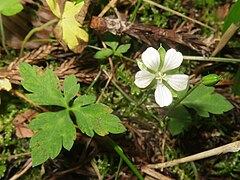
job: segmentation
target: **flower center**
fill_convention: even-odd
[[[159,80],[162,84],[162,81],[166,75],[167,74],[160,73],[162,72],[157,72],[155,76],[156,76],[155,79]]]

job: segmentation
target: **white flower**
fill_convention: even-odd
[[[160,107],[167,106],[171,104],[173,99],[172,90],[179,91],[186,89],[188,82],[189,77],[184,74],[169,74],[166,72],[178,68],[181,64],[183,60],[182,54],[174,49],[170,49],[166,52],[164,60],[161,60],[159,52],[155,48],[149,47],[143,52],[142,57],[142,62],[138,61],[138,65],[141,70],[136,73],[135,78],[135,84],[140,88],[146,88],[153,80],[157,80],[156,81],[155,100]],[[171,90],[169,88],[171,86]]]

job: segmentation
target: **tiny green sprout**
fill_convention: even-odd
[[[206,86],[213,86],[219,82],[222,78],[222,77],[215,74],[210,74],[208,75],[203,77],[202,80],[202,84]]]

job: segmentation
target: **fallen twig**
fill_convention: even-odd
[[[188,162],[202,159],[213,156],[221,154],[224,154],[230,152],[236,152],[240,150],[240,141],[235,141],[237,142],[230,143],[213,149],[209,150],[196,154],[182,158],[167,162],[163,163],[153,164],[146,165],[146,167],[154,169],[170,167],[178,164]]]

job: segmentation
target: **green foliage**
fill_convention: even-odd
[[[237,2],[233,5],[232,6],[227,17],[226,17],[223,27],[223,33],[227,30],[229,26],[233,23],[236,25],[238,25],[240,21],[239,8],[240,10],[240,1],[238,0],[239,1],[235,1]]]
[[[225,97],[219,94],[215,93],[213,93],[214,89],[213,87],[207,87],[203,85],[198,86],[193,92],[184,99],[181,104],[182,104],[190,108],[192,108],[197,112],[199,116],[205,117],[209,117],[209,113],[216,114],[221,114],[228,111],[233,108],[232,104],[228,101],[225,98]]]
[[[111,48],[103,48],[94,55],[95,58],[98,59],[104,59],[113,55],[122,56],[122,54],[127,52],[129,49],[131,45],[130,44],[126,44],[120,45],[118,48],[119,43],[115,41],[111,41],[107,42],[104,42]]]
[[[157,7],[154,6],[149,4],[150,3],[143,3],[142,8],[141,6],[141,11],[138,12],[140,21],[147,24],[154,25],[164,28],[169,28],[169,21],[171,20],[173,16],[175,16],[174,14],[168,11],[162,10]],[[173,9],[184,14],[188,12],[187,9],[184,8],[181,3],[181,0],[165,0],[160,4],[171,9]]]
[[[235,179],[239,179],[240,177],[240,153],[238,152],[228,155],[230,156],[227,160],[219,162],[218,163],[214,165],[214,170],[216,170],[212,173],[214,176],[218,176],[222,177],[224,176],[230,178],[230,177]]]
[[[106,59],[106,58],[111,56],[113,54],[113,50],[108,48],[102,48],[101,50],[97,52],[94,56],[94,58],[99,59]]]
[[[12,16],[20,12],[23,8],[23,7],[19,2],[19,0],[1,0],[0,3],[0,14],[2,14],[6,16]]]
[[[26,63],[21,63],[19,66],[20,73],[23,78],[22,84],[24,88],[30,92],[27,96],[30,100],[37,104],[44,105],[62,106],[65,109],[55,112],[47,112],[39,114],[30,124],[30,128],[37,131],[33,136],[30,142],[30,146],[32,149],[32,156],[33,166],[36,166],[44,162],[49,158],[55,158],[60,153],[62,146],[66,149],[70,150],[76,137],[76,131],[70,113],[72,112],[81,131],[91,137],[94,137],[94,132],[101,136],[107,135],[109,133],[121,133],[125,131],[125,127],[120,122],[119,118],[115,115],[111,114],[112,110],[104,104],[95,104],[95,96],[83,95],[76,98],[71,106],[69,104],[77,94],[80,88],[74,75],[71,75],[64,80],[63,85],[63,94],[60,89],[59,81],[54,72],[48,69],[44,72],[36,67],[33,67]]]
[[[223,113],[228,111],[233,108],[232,104],[228,101],[225,98],[225,97],[217,93],[213,93],[214,89],[214,87],[209,87],[202,85],[200,85],[187,96],[169,115],[168,129],[172,135],[177,135],[188,129],[194,123],[190,114],[186,108],[191,108],[195,110],[198,115],[205,118],[210,116],[209,113],[216,114],[223,114]]]
[[[44,74],[39,68],[35,66],[32,69],[30,65],[26,63],[22,63],[20,66],[20,73],[23,77],[22,86],[28,91],[33,93],[25,95],[35,103],[41,105],[55,105],[63,107],[66,107],[66,102],[63,97],[62,99],[62,94],[59,88],[58,80],[54,72],[49,69],[47,69]]]
[[[192,120],[190,115],[187,110],[183,105],[180,105],[176,107],[176,109],[169,114],[169,119],[170,117],[168,124],[168,129],[173,136],[181,133],[185,130],[192,124]]]

